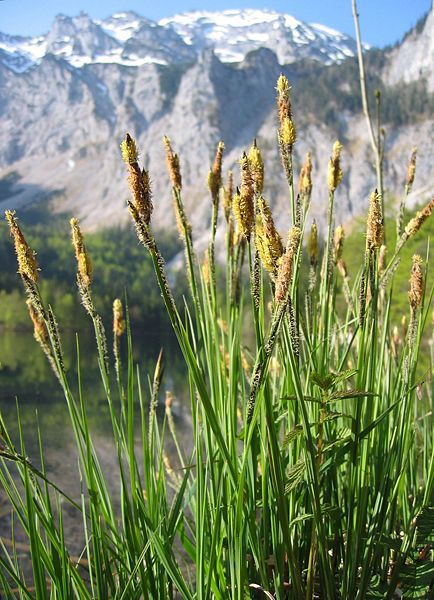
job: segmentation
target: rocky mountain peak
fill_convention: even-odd
[[[157,23],[130,11],[116,13],[104,20],[92,20],[85,12],[73,17],[60,14],[56,18],[48,34],[31,38],[22,38],[0,34],[0,47],[2,64],[16,72],[22,72],[39,63],[46,54],[50,53],[69,62],[75,69],[91,63],[115,63],[127,66],[140,66],[147,63],[166,64],[188,64],[195,60],[205,48],[212,48],[222,62],[242,62],[249,53],[262,47],[273,50],[281,64],[287,64],[303,58],[310,58],[326,64],[339,62],[355,53],[355,41],[348,36],[324,26],[304,23],[289,15],[269,10],[244,9],[215,12],[196,11],[164,19]]]
[[[389,84],[395,84],[401,81],[408,82],[416,81],[422,78],[426,80],[429,90],[434,92],[434,2],[431,9],[415,28],[406,35],[402,43],[400,44],[391,51],[389,67],[385,74]]]

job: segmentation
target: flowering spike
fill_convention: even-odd
[[[337,140],[336,140],[333,146],[332,153],[329,163],[328,172],[328,186],[330,192],[334,192],[338,186],[341,182],[343,177],[343,172],[340,165],[340,157],[342,148],[342,144]]]
[[[367,230],[366,245],[367,249],[379,249],[382,245],[384,234],[384,229],[381,205],[381,196],[376,190],[371,194],[367,222]]]
[[[413,262],[411,271],[409,297],[409,302],[412,309],[415,310],[420,307],[422,303],[423,293],[423,278],[422,267],[423,261],[420,255],[415,254],[413,257]]]
[[[18,272],[23,277],[27,277],[32,283],[36,283],[38,279],[38,265],[35,256],[35,252],[30,247],[26,241],[15,216],[15,211],[6,210],[5,213],[5,217],[8,223],[11,235],[13,239],[18,263]]]
[[[124,333],[125,329],[125,323],[123,315],[123,310],[122,303],[120,299],[116,298],[113,303],[113,332],[116,337],[120,337]]]
[[[92,274],[92,267],[90,258],[85,247],[83,237],[78,222],[77,218],[72,218],[70,221],[72,236],[72,241],[75,251],[78,269],[78,274],[85,287],[87,287],[91,284]]]
[[[222,183],[222,160],[224,148],[224,142],[220,141],[218,145],[213,165],[209,172],[208,177],[208,185],[213,201],[213,203],[217,202],[218,198],[219,191]]]
[[[260,194],[263,192],[264,182],[264,165],[261,153],[256,143],[255,139],[253,144],[249,150],[248,155],[248,159],[253,181],[256,194]]]
[[[179,159],[178,155],[174,153],[171,144],[170,140],[167,136],[163,136],[163,143],[165,147],[166,155],[166,159],[169,176],[171,180],[173,187],[179,190],[183,189],[182,188],[182,181],[180,169]]]
[[[128,181],[132,197],[132,202],[139,217],[142,218],[147,225],[149,224],[153,208],[151,199],[152,197],[149,173],[144,169],[141,170],[138,164],[138,154],[135,140],[127,133],[121,145],[121,151],[123,159],[128,167]]]

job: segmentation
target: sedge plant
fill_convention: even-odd
[[[114,300],[113,353],[109,353],[104,326],[92,299],[92,265],[78,221],[71,219],[72,239],[77,261],[77,283],[81,301],[94,327],[103,394],[106,398],[117,460],[120,502],[114,503],[86,415],[85,372],[73,383],[64,365],[61,336],[53,310],[40,295],[38,265],[13,212],[6,213],[37,339],[50,362],[64,394],[77,447],[82,485],[75,499],[67,496],[46,475],[42,442],[39,468],[28,459],[18,410],[19,440],[14,443],[2,418],[1,480],[14,514],[28,540],[32,576],[26,579],[15,544],[1,543],[0,576],[2,596],[9,598],[66,599],[73,598],[239,600],[250,598],[346,600],[372,598],[427,598],[433,585],[434,467],[431,376],[418,370],[433,291],[425,288],[430,254],[414,257],[409,280],[408,327],[403,332],[390,321],[393,279],[401,249],[421,227],[434,208],[434,198],[405,225],[399,224],[397,242],[386,261],[381,190],[373,190],[367,202],[366,242],[360,249],[360,271],[350,274],[343,259],[344,230],[335,226],[334,209],[343,176],[340,141],[333,145],[323,194],[327,215],[323,240],[309,213],[312,185],[312,159],[308,153],[295,185],[293,149],[297,138],[291,106],[291,89],[283,74],[277,82],[278,144],[288,187],[288,233],[282,240],[265,196],[266,182],[260,149],[256,142],[240,158],[239,187],[234,187],[235,174],[229,173],[224,185],[222,173],[224,146],[220,141],[208,179],[212,217],[209,245],[204,259],[197,254],[192,229],[183,200],[180,160],[167,136],[164,140],[176,221],[184,245],[189,294],[182,305],[176,304],[164,260],[152,229],[152,198],[149,172],[140,167],[137,143],[128,133],[120,145],[131,195],[127,205],[139,239],[151,259],[162,298],[187,369],[188,396],[193,430],[192,447],[187,450],[179,444],[172,393],[167,393],[164,419],[157,417],[164,358],[161,354],[147,386],[132,361],[132,330],[120,299]],[[84,526],[81,555],[72,556],[63,528],[64,503],[70,505]],[[225,245],[219,244],[218,223],[226,230]],[[175,456],[167,454],[168,437],[176,450]]]

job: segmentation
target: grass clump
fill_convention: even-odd
[[[414,258],[410,278],[407,329],[395,331],[390,318],[395,270],[401,252],[432,212],[434,200],[399,230],[398,241],[385,261],[383,202],[377,189],[367,204],[366,241],[360,249],[359,271],[351,278],[345,261],[343,229],[334,226],[333,209],[343,175],[340,164],[341,143],[334,143],[324,195],[328,198],[327,228],[321,249],[316,223],[309,227],[308,217],[312,184],[312,166],[309,155],[302,169],[298,195],[294,188],[293,146],[296,140],[288,81],[282,75],[277,84],[279,116],[278,144],[288,184],[290,227],[285,241],[281,241],[265,198],[262,158],[256,144],[240,158],[240,187],[234,191],[232,173],[224,187],[222,173],[223,143],[219,144],[208,180],[212,215],[210,242],[203,264],[197,257],[190,223],[183,204],[180,160],[167,137],[164,141],[177,223],[184,250],[189,289],[185,303],[175,301],[162,254],[152,229],[150,175],[140,167],[136,143],[128,133],[121,145],[132,196],[128,206],[139,240],[150,255],[161,295],[187,368],[193,435],[191,450],[181,449],[172,410],[172,392],[167,393],[163,421],[158,419],[158,403],[164,364],[161,355],[146,391],[133,364],[131,330],[120,300],[114,300],[114,374],[103,323],[93,301],[91,260],[77,221],[71,221],[78,267],[77,281],[82,303],[94,328],[101,380],[109,411],[119,472],[120,507],[113,501],[89,427],[82,372],[74,383],[64,366],[62,343],[53,309],[46,305],[38,287],[39,268],[13,213],[7,213],[37,338],[52,365],[66,398],[78,451],[82,486],[80,498],[69,498],[46,477],[42,449],[40,468],[27,459],[23,430],[15,446],[2,419],[1,481],[16,517],[30,542],[32,579],[24,578],[18,552],[2,544],[0,579],[5,597],[36,598],[197,599],[242,600],[256,597],[306,599],[392,598],[401,590],[406,598],[427,597],[433,578],[434,474],[431,361],[429,371],[420,379],[417,372],[423,329],[428,322],[432,291],[425,290],[429,250]],[[81,556],[71,556],[62,526],[65,502],[76,511],[84,526]],[[226,229],[225,292],[217,289],[215,254],[220,195],[223,201]],[[176,456],[168,456],[167,441],[172,440]],[[245,270],[249,276],[247,289],[242,280]]]

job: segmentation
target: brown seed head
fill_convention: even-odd
[[[342,257],[343,247],[345,236],[345,232],[343,226],[339,225],[335,230],[334,239],[334,253],[335,261],[338,262]]]
[[[113,332],[116,337],[120,337],[124,333],[125,329],[125,323],[123,315],[123,310],[122,303],[120,299],[116,298],[113,303]]]
[[[312,190],[312,167],[311,154],[309,151],[306,155],[305,161],[301,169],[299,178],[298,189],[300,194],[306,196],[310,197]]]
[[[208,250],[206,250],[204,255],[204,259],[201,268],[203,279],[204,282],[206,287],[209,288],[210,284],[210,271],[209,258],[209,254]]]
[[[293,227],[289,230],[287,243],[285,251],[279,263],[276,281],[275,300],[278,304],[285,300],[292,280],[292,272],[293,260],[296,254],[301,236],[301,230],[297,227]]]
[[[426,219],[431,215],[434,208],[434,197],[428,203],[421,211],[418,211],[413,219],[410,220],[405,229],[405,233],[408,238],[411,237],[417,233]]]
[[[248,159],[251,173],[256,194],[260,194],[263,192],[264,182],[264,166],[262,156],[260,151],[257,145],[255,140],[248,153]]]
[[[151,199],[152,197],[149,174],[145,169],[141,170],[138,164],[138,155],[136,143],[132,137],[127,133],[125,138],[121,144],[121,150],[123,159],[128,167],[128,181],[132,197],[132,202],[139,216],[144,220],[146,224],[149,224],[153,208]]]
[[[376,190],[371,194],[367,222],[367,230],[366,245],[367,249],[378,249],[382,245],[384,234],[384,230],[381,203],[381,196]]]
[[[422,266],[423,262],[422,258],[418,255],[414,255],[412,260],[413,260],[410,279],[409,301],[412,309],[415,310],[420,307],[422,303],[423,293],[423,279]]]
[[[173,395],[171,391],[166,391],[165,404],[166,410],[170,412],[173,404]]]
[[[233,175],[232,171],[229,171],[227,177],[227,184],[223,191],[223,209],[226,221],[229,223],[230,217],[230,211],[232,203],[233,191]]]
[[[256,218],[255,233],[255,244],[265,268],[268,271],[273,275],[277,275],[278,263],[283,253],[283,245],[279,234],[275,226],[269,205],[262,196],[257,201],[258,213]]]
[[[221,140],[218,145],[213,165],[209,172],[208,177],[208,186],[214,203],[218,201],[218,196],[219,192],[222,182],[222,160],[224,148],[224,144]]]
[[[164,136],[163,143],[165,147],[166,155],[166,159],[169,176],[171,180],[173,187],[179,190],[183,189],[182,188],[182,181],[180,169],[179,158],[177,154],[174,154],[172,148],[170,140],[167,136]]]
[[[386,259],[387,249],[386,245],[382,244],[380,248],[378,263],[378,270],[381,275],[384,271],[386,266]]]
[[[409,190],[411,188],[414,182],[416,167],[417,149],[415,146],[412,150],[412,152],[408,165],[407,169],[406,182],[406,186]]]
[[[317,264],[318,256],[318,231],[316,221],[314,220],[311,227],[308,239],[308,251],[310,259],[311,265],[314,266]]]
[[[86,250],[82,234],[76,218],[72,218],[70,221],[72,236],[72,243],[74,247],[76,256],[79,276],[83,284],[87,287],[91,284],[92,274],[92,267],[90,258]]]
[[[332,154],[329,162],[328,173],[328,185],[330,192],[334,192],[338,186],[341,182],[343,177],[343,172],[340,165],[340,158],[342,147],[341,143],[337,139],[333,145]]]
[[[35,308],[30,298],[29,297],[26,301],[30,317],[32,321],[34,328],[34,336],[35,340],[43,346],[48,346],[49,342],[49,336],[47,328],[44,320]]]
[[[5,213],[5,217],[8,223],[9,229],[14,242],[15,251],[17,258],[19,274],[27,277],[35,284],[38,280],[38,265],[35,256],[35,252],[31,249],[26,241],[15,216],[15,211],[6,210]]]

